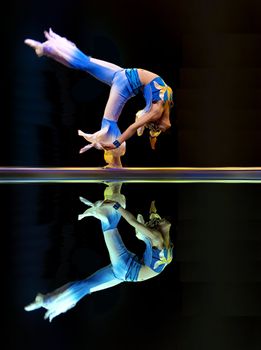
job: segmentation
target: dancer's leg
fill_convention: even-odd
[[[111,86],[116,72],[120,71],[123,69],[121,67],[106,61],[90,57],[89,61],[84,70],[86,71],[97,79]]]
[[[125,153],[126,151],[126,142],[123,142],[117,149],[108,151],[104,151],[104,159],[107,164],[106,168],[107,167],[118,168],[122,167],[121,158]],[[103,118],[102,121],[101,126],[101,130],[107,129],[106,133],[101,140],[101,141],[109,143],[111,143],[121,135],[121,134],[120,130],[116,121],[110,120],[106,118]]]
[[[112,287],[123,282],[123,281],[115,277],[111,264],[105,267],[95,272],[95,273],[83,280],[71,282],[66,284],[50,293],[45,294],[38,294],[34,302],[26,306],[25,309],[27,311],[31,311],[42,307],[48,310],[45,314],[44,318],[49,320],[51,322],[53,318],[66,311],[74,307],[80,299],[81,299],[86,295],[98,291]]]
[[[110,229],[103,232],[106,246],[108,250],[113,270],[114,273],[117,278],[125,280],[126,275],[128,271],[130,264],[133,258],[134,254],[127,249],[123,242],[120,234],[117,228],[113,228],[115,229]]]
[[[129,251],[126,247],[123,242],[120,234],[117,228],[121,215],[111,204],[104,204],[96,208],[92,207],[83,214],[86,216],[93,216],[100,220],[104,237],[105,243],[107,248],[114,273],[117,278],[124,280],[130,263],[132,259],[134,254]]]
[[[113,84],[111,88],[109,97],[105,108],[104,115],[102,120],[101,129],[103,129],[109,122],[109,127],[107,132],[102,141],[107,143],[111,143],[121,135],[121,132],[117,124],[120,115],[126,103],[130,98],[134,96],[126,77],[124,70],[117,72],[113,80]],[[107,167],[114,167],[118,168],[122,167],[121,158],[126,152],[126,144],[125,142],[120,145],[120,147],[114,150],[104,152],[104,158],[107,164]]]
[[[97,79],[111,86],[115,74],[117,71],[122,70],[122,68],[114,64],[85,55],[82,51],[77,48],[75,44],[63,37],[62,37],[55,33],[50,29],[49,32],[44,32],[47,41],[41,43],[37,41],[30,39],[26,39],[25,43],[33,48],[38,56],[47,56],[68,67],[85,71],[92,75]]]
[[[126,97],[122,94],[119,88],[113,85],[111,88],[108,100],[107,101],[104,112],[104,118],[117,122],[126,103],[130,97],[131,96],[126,95]]]
[[[110,92],[110,93],[104,112],[104,118],[117,122],[122,111],[127,101],[134,96],[133,90],[131,88],[125,73],[125,70],[121,70],[117,72],[116,72]]]
[[[116,228],[103,231],[106,245],[110,256],[111,264],[95,272],[95,273],[83,280],[70,282],[52,292],[45,294],[38,294],[36,297],[34,302],[25,307],[25,311],[31,311],[42,307],[48,310],[45,314],[45,319],[49,318],[49,322],[55,317],[62,313],[64,313],[75,306],[79,300],[88,294],[112,287],[125,281],[125,277],[133,256],[126,248],[122,240],[117,228]]]
[[[50,28],[49,32],[45,32],[45,35],[48,41],[41,43],[31,39],[26,39],[25,43],[33,48],[38,56],[45,55],[68,67],[85,71],[93,76],[97,79],[111,86],[111,90],[104,112],[103,120],[106,119],[110,121],[117,122],[124,106],[129,99],[134,96],[134,94],[128,82],[125,72],[121,67],[106,61],[90,57],[86,55],[76,47],[76,45],[70,41],[56,34]],[[104,158],[107,164],[107,167],[114,167],[118,168],[122,167],[121,158],[125,153],[126,145],[124,142],[117,150],[107,151],[104,152]],[[118,137],[108,131],[101,141],[105,142],[112,142]],[[96,145],[100,149],[98,146],[98,141],[81,149],[80,153],[85,151]],[[118,128],[118,136],[121,134]]]
[[[54,33],[53,31],[49,30],[49,32],[45,32],[46,39],[48,40],[42,43],[31,39],[26,39],[25,43],[34,49],[37,55],[40,56],[45,55],[71,68],[82,70],[87,72],[99,80],[111,86],[113,84],[115,88],[111,92],[105,109],[104,116],[109,119],[117,121],[123,107],[128,99],[134,95],[129,85],[123,68],[112,63],[85,55],[82,51],[78,49],[74,43]],[[122,72],[116,78],[115,75],[118,72]]]
[[[106,206],[105,204],[106,220],[101,216],[99,216],[102,225],[105,242],[110,256],[111,264],[95,272],[95,273],[83,280],[70,282],[50,293],[37,295],[34,302],[25,307],[25,311],[31,311],[43,307],[48,310],[45,314],[45,319],[49,318],[50,322],[55,317],[62,313],[63,313],[75,306],[78,301],[88,294],[112,287],[125,281],[126,275],[133,258],[134,254],[128,251],[124,244],[117,228],[116,228],[120,219],[120,214],[114,208]],[[87,202],[88,206],[91,202]]]

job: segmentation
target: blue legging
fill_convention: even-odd
[[[93,76],[97,79],[105,83],[111,87],[109,98],[106,105],[104,113],[104,118],[115,121],[117,122],[120,115],[124,106],[129,99],[134,96],[134,94],[131,88],[125,73],[125,69],[121,68],[121,67],[114,64],[87,56],[77,48],[75,47],[69,59],[67,57],[67,60],[71,68],[77,69],[85,71]]]
[[[115,227],[117,226],[121,216],[117,211],[112,208],[110,215],[106,217],[109,218],[109,224],[107,220],[105,224],[101,222],[106,246],[108,250],[111,263],[107,266],[100,269],[90,276],[82,280],[70,282],[50,293],[43,295],[43,302],[42,307],[48,309],[45,315],[45,318],[49,318],[50,321],[61,313],[75,306],[78,301],[86,295],[98,291],[112,287],[128,280],[127,275],[131,264],[133,265],[135,254],[129,251],[124,244],[117,228]],[[139,269],[141,265],[135,262],[136,269]]]

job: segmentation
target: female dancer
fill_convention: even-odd
[[[31,311],[42,307],[47,309],[44,318],[51,322],[53,318],[75,306],[78,301],[86,295],[105,289],[109,288],[124,282],[140,282],[154,277],[160,274],[164,269],[172,260],[172,255],[173,245],[170,239],[170,222],[160,217],[155,208],[154,202],[152,202],[151,211],[149,220],[146,224],[141,214],[136,218],[119,203],[110,200],[100,201],[93,203],[81,197],[82,202],[91,207],[78,217],[81,219],[89,215],[100,219],[105,242],[109,253],[110,263],[107,267],[102,268],[90,276],[82,280],[70,282],[52,292],[45,294],[38,294],[33,302],[25,307],[25,311]],[[131,252],[125,247],[117,227],[119,221],[121,216],[136,230],[136,237],[145,242],[145,250],[142,258]],[[122,203],[125,205],[124,198]]]
[[[60,36],[50,29],[44,33],[47,40],[43,43],[30,39],[26,39],[25,43],[34,49],[38,56],[47,56],[59,62],[68,67],[85,71],[101,81],[111,86],[109,97],[105,109],[101,125],[101,130],[93,134],[87,134],[79,130],[77,133],[91,143],[81,149],[80,154],[93,147],[105,150],[105,160],[110,167],[121,167],[120,157],[125,153],[126,141],[128,139],[136,133],[141,136],[145,128],[149,128],[150,142],[152,149],[154,149],[158,135],[170,128],[170,110],[173,104],[172,89],[165,83],[161,77],[154,73],[140,68],[124,69],[114,64],[88,56],[78,49],[75,44],[65,38]],[[117,124],[119,117],[126,102],[131,98],[141,92],[143,93],[146,104],[144,109],[137,112],[135,121],[121,134]]]

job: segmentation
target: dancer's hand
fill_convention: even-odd
[[[116,149],[116,146],[112,143],[106,143],[100,142],[100,146],[101,145],[103,149],[107,151]]]
[[[108,205],[109,204],[110,205],[111,203],[112,206],[117,202],[109,199],[105,199],[103,202],[103,206],[104,204]]]

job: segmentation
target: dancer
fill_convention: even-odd
[[[119,203],[110,200],[98,201],[94,203],[81,197],[81,201],[91,207],[77,218],[80,220],[87,216],[93,216],[100,219],[105,242],[109,253],[110,261],[109,265],[97,271],[90,276],[82,280],[70,282],[52,292],[45,294],[38,293],[33,302],[25,307],[25,311],[31,311],[42,307],[47,309],[44,318],[50,321],[60,314],[65,312],[75,306],[80,299],[89,294],[112,287],[124,282],[137,282],[144,281],[159,275],[172,260],[172,255],[173,245],[171,242],[169,233],[171,225],[166,219],[162,219],[156,211],[154,202],[152,202],[150,217],[149,221],[145,223],[142,215],[138,215],[137,219]],[[125,246],[117,227],[121,216],[136,230],[136,237],[144,242],[146,247],[142,258],[131,252]]]
[[[124,69],[114,64],[88,56],[78,49],[75,44],[65,38],[60,36],[50,29],[44,33],[47,40],[43,43],[30,39],[25,40],[26,44],[33,48],[38,56],[47,56],[68,67],[85,71],[101,81],[111,86],[109,97],[105,108],[100,130],[93,134],[84,133],[80,129],[77,133],[91,143],[79,150],[82,153],[93,147],[104,151],[104,158],[109,167],[122,167],[120,157],[125,154],[126,145],[126,141],[136,133],[140,136],[144,133],[144,127],[149,129],[150,142],[152,149],[155,149],[157,138],[160,133],[165,131],[171,126],[170,119],[170,110],[173,105],[173,100],[172,89],[165,83],[161,77],[154,73],[143,69],[137,68]],[[117,124],[120,115],[124,106],[128,100],[140,92],[143,93],[146,103],[145,108],[137,112],[135,121],[121,134]]]

